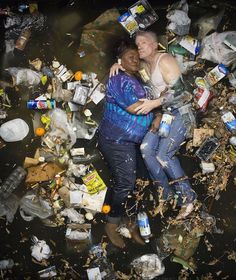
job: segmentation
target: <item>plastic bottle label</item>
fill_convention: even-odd
[[[159,131],[159,135],[163,137],[167,137],[170,131],[170,127],[172,122],[173,116],[169,114],[166,114],[166,113],[162,115],[162,119],[160,125]]]
[[[29,100],[27,103],[27,108],[30,109],[52,109],[56,108],[56,104],[55,100]]]
[[[138,222],[140,233],[142,237],[146,237],[151,235],[151,233],[148,217],[145,216],[147,215],[143,215],[143,217],[140,215],[138,215]]]

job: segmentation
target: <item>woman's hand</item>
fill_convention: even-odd
[[[147,114],[155,108],[160,106],[161,104],[161,100],[159,99],[152,100],[146,99],[140,99],[138,100],[144,102],[136,108],[135,107],[135,112],[138,114]]]
[[[157,114],[151,125],[150,131],[154,133],[156,133],[159,128],[162,117],[162,114],[160,113],[158,114]]]
[[[110,77],[114,76],[118,74],[119,70],[125,71],[125,67],[124,69],[122,65],[118,63],[115,63],[111,66],[109,76]]]

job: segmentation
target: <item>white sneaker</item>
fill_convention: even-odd
[[[184,219],[185,218],[192,212],[194,208],[194,204],[193,203],[189,203],[189,204],[184,205],[179,212],[179,213],[176,218],[176,220]]]

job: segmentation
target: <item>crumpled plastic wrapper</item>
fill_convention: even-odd
[[[61,215],[63,216],[67,216],[69,218],[70,222],[82,224],[85,222],[84,215],[83,215],[79,213],[73,208],[67,208],[62,211],[61,210]]]
[[[170,22],[167,27],[167,29],[171,31],[180,36],[187,35],[189,32],[191,21],[191,20],[188,16],[188,5],[186,1],[187,0],[182,0],[177,3],[178,4],[173,4],[168,12],[166,16],[167,18]]]
[[[46,243],[44,240],[40,240],[35,236],[33,236],[32,239],[34,245],[32,246],[31,247],[31,256],[35,258],[36,260],[40,262],[44,259],[48,259],[51,255],[52,253],[50,248]]]
[[[146,254],[142,256],[133,260],[131,264],[134,268],[135,272],[142,278],[140,279],[147,280],[153,279],[156,277],[163,274],[165,270],[165,268],[162,262],[158,256],[159,255],[153,254]]]

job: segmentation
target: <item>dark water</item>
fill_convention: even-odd
[[[79,68],[81,61],[76,53],[79,45],[83,25],[89,22],[109,8],[116,6],[122,11],[136,1],[39,1],[39,10],[48,17],[44,30],[34,32],[23,53],[15,51],[13,55],[5,55],[2,44],[1,69],[11,66],[28,67],[28,59],[39,58],[50,63],[54,57],[73,71],[80,70],[87,70]],[[37,279],[36,272],[44,268],[33,262],[30,254],[31,238],[34,234],[40,239],[45,239],[52,249],[53,255],[49,260],[48,266],[56,264],[58,271],[65,271],[65,260],[78,274],[72,278],[70,274],[71,270],[67,270],[67,279],[82,279],[86,279],[86,270],[83,266],[87,256],[86,251],[78,253],[65,240],[65,227],[52,228],[44,226],[40,220],[36,219],[28,223],[23,220],[18,211],[12,224],[6,225],[4,220],[0,219],[0,259],[13,258],[17,265],[8,279],[31,279]],[[202,239],[199,247],[194,256],[196,260],[198,268],[195,275],[190,274],[189,279],[203,279],[208,273],[212,273],[214,279],[236,279],[236,266],[234,260],[227,260],[227,255],[223,256],[217,264],[213,266],[207,265],[212,259],[221,257],[225,251],[236,250],[235,242],[236,222],[236,189],[232,182],[236,173],[232,173],[226,192],[222,193],[220,199],[214,202],[211,208],[211,214],[217,218],[217,223],[225,233],[221,235],[217,234],[207,235],[207,238],[213,246],[209,253]],[[25,87],[19,87],[19,92],[8,88],[8,94],[12,102],[12,108],[8,110],[8,120],[18,117],[22,118],[30,125],[30,133],[22,142],[10,143],[0,150],[0,178],[3,180],[8,176],[15,165],[22,165],[25,156],[33,157],[36,147],[40,145],[40,140],[34,137],[32,123],[32,112],[26,109],[25,102],[30,96],[31,90]],[[126,251],[120,252],[110,248],[109,257],[114,264],[115,269],[129,273],[128,263],[135,257],[144,253],[154,252],[151,245],[144,248],[129,243]],[[150,1],[160,16],[159,20],[152,28],[160,34],[164,34],[166,24],[165,9],[171,1]],[[166,259],[164,263],[166,268],[165,274],[157,279],[177,279],[181,266]],[[93,243],[99,243],[103,235],[103,226],[100,222],[102,216],[98,215],[92,229]],[[189,158],[181,156],[181,161],[187,174],[191,177],[198,169],[196,162]],[[152,232],[157,238],[164,226],[159,218],[151,219]],[[230,26],[229,30],[235,30],[235,9],[227,10],[227,15],[224,19],[224,23],[229,22]],[[107,184],[110,184],[108,170],[102,161],[97,161],[94,166],[101,171]],[[191,11],[193,18],[198,18],[199,14],[208,10],[211,5],[204,2],[201,9],[194,6]],[[204,200],[206,191],[203,186],[194,186],[200,200]],[[23,184],[15,191],[20,198],[26,191]],[[93,113],[98,117],[102,111],[99,106],[94,109]],[[84,145],[89,148],[92,144],[88,141],[81,141],[78,146]],[[4,1],[13,7],[19,1]],[[95,74],[98,66],[91,61]],[[109,58],[108,61],[111,65],[111,54],[107,54]],[[67,45],[74,41],[71,47]],[[223,271],[217,276],[218,271]],[[209,201],[205,202],[209,207]],[[0,74],[5,77],[4,73]]]

